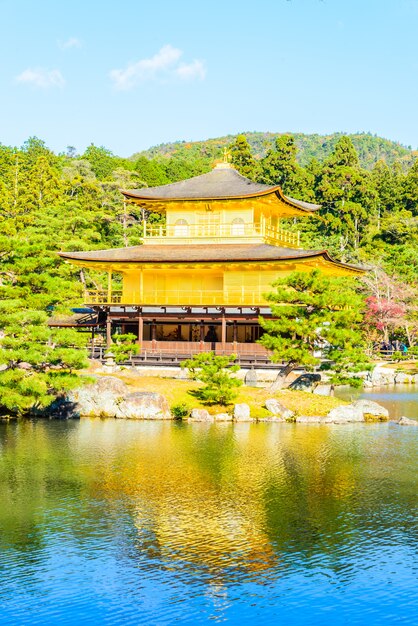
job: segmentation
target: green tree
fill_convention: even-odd
[[[181,368],[188,368],[191,379],[204,383],[204,386],[195,393],[204,403],[226,405],[230,404],[237,394],[237,388],[242,385],[242,381],[230,375],[240,370],[239,365],[232,365],[236,358],[236,355],[224,356],[216,356],[214,352],[196,354],[192,359],[185,360],[181,364]]]
[[[120,165],[120,161],[113,154],[110,150],[102,146],[99,147],[92,144],[85,150],[82,159],[89,161],[94,172],[98,179],[103,180],[109,177],[114,169]]]
[[[418,216],[418,159],[416,159],[408,173],[404,182],[403,197],[405,204],[405,208],[411,211],[412,215]]]
[[[287,194],[298,199],[310,201],[314,199],[312,187],[314,180],[313,175],[299,165],[296,158],[297,152],[297,148],[293,136],[289,135],[282,135],[276,138],[274,148],[270,149],[267,154],[261,161],[260,168],[259,181],[267,184],[276,185],[280,185],[283,191]]]
[[[274,283],[275,291],[267,294],[267,300],[271,303],[272,319],[261,318],[260,323],[265,332],[259,342],[272,352],[272,362],[283,362],[284,366],[273,385],[273,389],[280,389],[291,371],[300,366],[310,369],[319,364],[321,360],[313,354],[322,346],[327,346],[329,357],[339,371],[340,376],[347,375],[351,367],[363,366],[367,361],[364,351],[365,345],[362,330],[364,299],[356,293],[350,280],[326,277],[316,270],[312,272],[295,272]]]
[[[86,367],[87,361],[84,346],[85,338],[74,330],[58,330],[47,327],[47,314],[41,311],[28,309],[24,301],[8,299],[0,302],[0,326],[1,330],[0,349],[0,413],[5,414],[22,415],[32,413],[49,405],[61,393],[76,386],[80,382],[75,371]]]
[[[231,163],[238,171],[242,175],[251,179],[255,177],[257,168],[257,163],[251,152],[251,148],[245,136],[241,134],[237,136],[234,142],[228,146],[231,157]]]
[[[372,218],[376,216],[377,195],[372,182],[370,173],[365,171],[360,168],[358,156],[352,143],[348,137],[342,137],[337,143],[334,151],[324,165],[317,189],[317,196],[323,207],[320,214],[323,219],[322,228],[326,235],[338,234],[340,238],[340,250],[343,254],[347,245],[357,250],[367,227]]]

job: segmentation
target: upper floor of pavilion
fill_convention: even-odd
[[[294,199],[284,194],[278,185],[272,186],[254,182],[240,174],[227,163],[220,163],[211,172],[175,183],[155,187],[122,191],[127,202],[137,205],[143,209],[143,238],[146,245],[154,244],[227,243],[265,243],[293,248],[299,248],[299,233],[282,228],[281,219],[303,217],[314,214],[321,206]],[[156,225],[147,222],[146,215],[157,212],[165,215],[165,225]]]

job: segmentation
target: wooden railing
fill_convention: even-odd
[[[155,243],[166,242],[171,239],[171,243],[177,241],[193,243],[197,239],[205,239],[212,242],[221,242],[227,240],[238,240],[250,241],[263,239],[274,245],[296,248],[300,246],[300,233],[288,231],[279,227],[275,227],[269,226],[265,223],[243,223],[199,224],[183,224],[166,226],[153,226],[143,222],[143,237],[145,243]]]
[[[131,292],[124,296],[122,291],[94,290],[85,291],[84,300],[86,305],[139,305],[146,306],[151,305],[196,306],[265,306],[266,302],[262,295],[266,289],[245,287],[240,288],[226,288],[222,290],[162,290],[146,291],[142,294],[138,291]]]

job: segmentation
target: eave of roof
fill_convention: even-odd
[[[266,262],[299,260],[322,257],[329,262],[338,266],[346,268],[355,272],[363,273],[366,269],[343,263],[333,259],[327,250],[306,250],[282,248],[266,244],[223,244],[210,246],[202,244],[184,245],[171,245],[170,246],[162,245],[144,246],[84,252],[60,252],[59,255],[64,259],[75,262],[108,264],[112,263],[125,264],[134,263],[139,264],[174,263],[179,264],[202,263],[233,263]]]

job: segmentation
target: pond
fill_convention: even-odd
[[[29,421],[0,423],[0,623],[33,625],[114,624],[307,624],[417,624],[418,616],[416,585],[418,572],[417,475],[418,429],[386,424],[334,425],[266,424],[193,424],[83,419],[79,421]]]
[[[339,389],[337,387],[336,395],[341,398],[350,401],[359,398],[365,398],[377,402],[388,409],[390,418],[395,420],[399,419],[403,416],[413,419],[418,419],[418,385],[394,385],[390,386],[375,387],[368,389],[362,390],[343,387]]]

